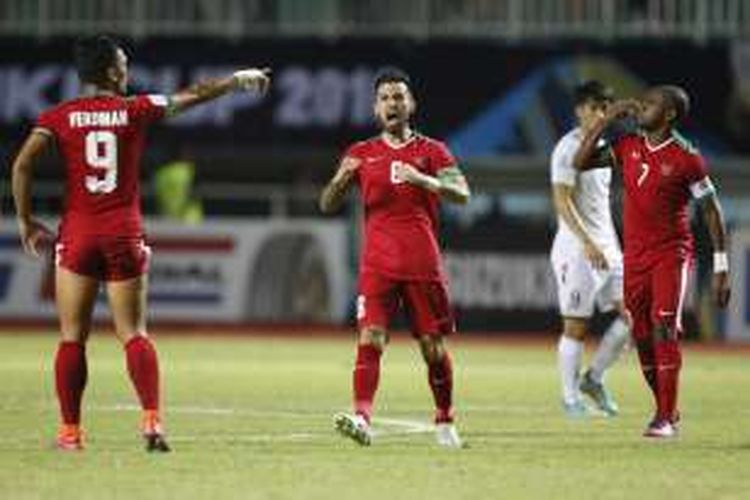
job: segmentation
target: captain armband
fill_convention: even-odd
[[[170,117],[173,116],[179,112],[179,110],[174,100],[171,96],[165,96],[166,103],[164,112],[166,117]]]

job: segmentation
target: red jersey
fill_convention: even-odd
[[[676,251],[685,258],[691,255],[693,246],[688,209],[691,198],[700,198],[713,190],[702,156],[679,136],[674,134],[659,145],[651,146],[643,135],[628,135],[618,140],[613,147],[617,162],[622,170],[624,189],[624,257],[626,261],[637,261],[659,253]]]
[[[65,194],[65,206],[59,234],[112,235],[139,235],[143,232],[140,205],[139,174],[140,161],[144,148],[146,126],[164,115],[168,100],[163,96],[140,95],[135,97],[107,96],[84,97],[64,102],[42,113],[37,119],[37,129],[54,137],[66,171]]]
[[[353,144],[344,155],[362,160],[356,175],[365,211],[365,239],[360,265],[360,272],[372,271],[397,280],[438,280],[444,277],[437,238],[439,197],[435,193],[402,181],[394,175],[396,166],[400,163],[406,163],[433,177],[442,169],[456,165],[455,159],[443,143],[415,133],[413,138],[401,145],[394,145],[379,137]]]

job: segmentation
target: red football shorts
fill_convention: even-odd
[[[141,236],[106,236],[86,235],[88,236],[60,237],[55,246],[55,258],[56,265],[73,272],[103,281],[117,281],[130,279],[144,274],[147,270],[151,252]]]
[[[682,331],[682,316],[689,272],[691,261],[676,255],[664,255],[655,260],[649,265],[643,267],[625,264],[624,281],[625,306],[633,317],[633,336],[636,340],[650,338],[655,326],[662,324],[679,336]]]
[[[408,319],[411,332],[414,336],[427,335],[446,335],[455,331],[454,320],[446,285],[441,281],[411,281],[395,280],[377,273],[368,272],[360,274],[359,287],[359,294],[357,298],[357,317],[359,328],[378,326],[387,330],[391,319],[401,305]]]

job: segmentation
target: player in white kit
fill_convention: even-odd
[[[584,417],[591,413],[583,400],[582,394],[589,396],[600,410],[611,417],[618,413],[618,408],[603,384],[604,375],[626,346],[629,335],[629,321],[623,302],[623,273],[622,254],[610,211],[610,193],[611,169],[596,169],[580,172],[574,168],[573,158],[585,133],[597,116],[603,114],[612,98],[611,91],[600,82],[592,80],[578,85],[574,91],[575,113],[578,125],[558,141],[551,158],[551,181],[558,226],[551,253],[551,260],[556,279],[563,330],[558,346],[558,363],[562,386],[562,399],[564,412],[571,417]],[[619,311],[618,315],[604,334],[587,370],[580,375],[586,330],[596,307],[600,312]]]

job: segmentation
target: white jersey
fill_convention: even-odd
[[[594,242],[601,249],[611,264],[622,259],[619,243],[613,222],[610,207],[610,188],[612,173],[610,168],[598,168],[582,172],[577,171],[573,164],[574,156],[580,145],[583,135],[580,128],[575,128],[560,139],[552,152],[551,161],[551,183],[568,185],[574,187],[573,200],[586,230]],[[558,214],[558,230],[554,244],[566,247],[567,251],[583,250],[581,240]]]

